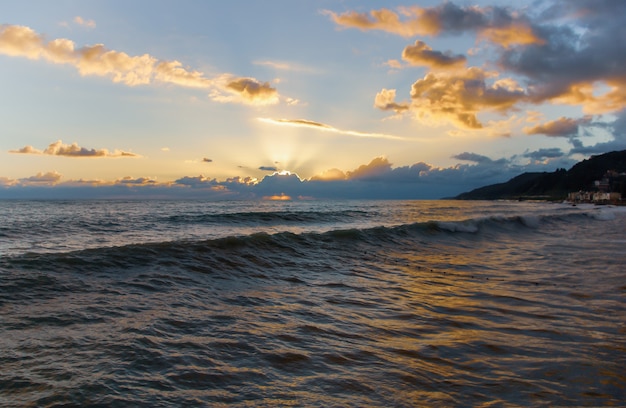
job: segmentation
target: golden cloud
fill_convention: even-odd
[[[19,180],[20,184],[25,186],[36,185],[54,185],[58,183],[62,177],[61,174],[56,171],[46,172],[47,173],[40,172],[33,176],[27,178],[23,178]]]
[[[72,157],[86,157],[90,158],[109,157],[142,157],[136,154],[119,150],[110,151],[106,149],[90,149],[81,147],[76,143],[72,143],[71,145],[65,144],[60,140],[52,143],[42,151],[35,148],[29,145],[17,150],[10,150],[9,153],[26,154],[37,154]]]
[[[508,48],[514,45],[524,45],[537,44],[541,45],[545,43],[544,40],[536,35],[531,27],[521,22],[514,22],[509,25],[500,27],[489,27],[483,29],[478,32],[478,37],[499,45],[505,48]]]
[[[547,136],[560,137],[567,137],[576,135],[581,124],[589,123],[591,121],[591,117],[586,117],[579,119],[562,117],[536,126],[523,128],[524,133],[529,135],[542,134]]]
[[[397,12],[384,8],[366,13],[351,11],[340,14],[330,11],[324,12],[338,25],[342,27],[361,29],[365,31],[374,30],[384,31],[405,37],[420,36],[432,36],[447,32],[461,33],[468,31],[476,31],[479,36],[496,44],[506,47],[516,44],[542,44],[543,40],[535,34],[534,30],[527,22],[512,15],[505,8],[491,7],[482,8],[477,6],[460,7],[452,3],[447,2],[440,6],[424,8],[420,7],[400,7]]]
[[[618,111],[626,107],[626,74],[621,78],[612,78],[600,83],[587,82],[575,83],[570,85],[558,95],[549,98],[552,102],[573,105],[578,105],[582,106],[583,112],[587,114],[599,114]],[[609,90],[602,94],[595,92],[604,84]]]
[[[498,76],[496,72],[488,72],[478,67],[472,67],[462,71],[456,71],[452,73],[429,73],[423,78],[416,81],[411,88],[411,103],[396,103],[393,99],[396,91],[383,89],[376,97],[375,106],[383,110],[392,110],[398,113],[408,111],[414,113],[418,119],[434,124],[450,122],[461,128],[470,129],[480,129],[484,125],[477,119],[477,114],[484,110],[500,112],[505,112],[521,101],[525,100],[526,95],[523,89],[512,79],[501,79],[489,84],[487,80]]]
[[[432,68],[445,69],[463,67],[466,61],[466,57],[462,55],[453,55],[450,53],[443,53],[439,51],[435,51],[422,41],[417,40],[414,45],[407,46],[403,51],[402,58],[413,65],[426,66]]]
[[[410,109],[410,105],[406,103],[395,103],[396,93],[396,89],[383,89],[375,96],[374,106],[382,110],[391,110],[397,113],[402,113]]]
[[[259,105],[274,104],[279,102],[278,92],[266,82],[261,82],[253,78],[238,78],[226,73],[214,79],[207,79],[202,72],[185,68],[179,61],[161,61],[148,54],[132,56],[122,52],[107,49],[101,44],[76,48],[75,43],[68,39],[57,39],[47,42],[44,38],[29,27],[13,25],[0,25],[0,54],[37,60],[41,59],[58,64],[66,64],[74,66],[82,76],[91,75],[109,77],[112,81],[130,86],[145,85],[155,82],[167,83],[185,87],[213,89],[211,94],[218,102],[232,102]],[[225,96],[220,92],[226,92]]]

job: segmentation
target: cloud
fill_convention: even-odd
[[[321,174],[315,175],[310,179],[313,181],[328,181],[345,180],[347,177],[345,173],[341,170],[336,168],[332,168],[324,171]]]
[[[605,126],[606,130],[610,132],[612,140],[595,144],[591,146],[584,146],[582,142],[575,138],[570,138],[569,141],[573,144],[573,148],[569,152],[570,155],[575,154],[589,155],[590,154],[598,154],[612,151],[625,150],[626,148],[626,108],[616,114],[616,119],[612,122],[606,124]],[[596,122],[594,125],[598,125]]]
[[[46,185],[48,186],[57,184],[61,178],[61,174],[55,171],[47,172],[46,173],[40,172],[33,176],[27,178],[23,178],[19,180],[20,185],[32,186],[35,185],[39,186]]]
[[[18,181],[18,180],[13,179],[6,177],[0,177],[0,187],[9,187],[17,185]]]
[[[397,113],[402,113],[407,111],[410,109],[410,105],[407,103],[395,103],[396,93],[396,89],[382,89],[378,94],[377,92],[375,99],[374,106],[382,110],[391,110]]]
[[[535,160],[539,161],[547,159],[558,158],[562,157],[566,154],[559,148],[543,148],[536,151],[530,152],[525,152],[522,156]]]
[[[225,74],[212,83],[216,86],[209,95],[212,100],[223,103],[229,103],[236,102],[251,105],[270,105],[278,103],[280,98],[276,89],[271,86],[268,82],[260,82],[253,78],[240,78]],[[289,99],[288,104],[294,102]]]
[[[486,156],[477,154],[475,153],[466,152],[451,156],[456,159],[464,161],[468,161],[478,163],[486,163],[493,162],[491,161],[493,160]]]
[[[383,175],[387,173],[391,170],[391,164],[386,158],[382,157],[378,157],[374,159],[368,164],[359,166],[356,170],[346,172],[346,178],[350,180],[377,180]]]
[[[316,73],[316,71],[312,68],[301,65],[296,63],[283,61],[259,60],[253,62],[253,64],[260,66],[264,66],[269,67],[276,70],[283,71],[288,71],[308,73]]]
[[[483,111],[492,111],[504,113],[511,109],[518,103],[526,98],[524,90],[512,79],[493,80],[498,74],[494,72],[488,72],[478,67],[472,67],[462,71],[457,71],[453,73],[429,73],[423,78],[416,81],[411,88],[411,103],[396,103],[391,97],[395,96],[395,90],[389,90],[383,89],[376,97],[375,106],[383,110],[393,110],[398,113],[408,111],[414,113],[417,118],[423,121],[434,124],[445,122],[450,122],[461,128],[470,129],[481,129],[483,125],[476,115]]]
[[[327,15],[341,28],[359,28],[364,31],[378,30],[406,37],[475,34],[476,39],[494,47],[475,48],[472,53],[484,52],[488,60],[482,67],[470,67],[464,72],[431,72],[413,82],[410,93],[411,101],[397,103],[394,89],[385,88],[376,95],[374,105],[380,109],[397,113],[413,112],[416,119],[431,125],[450,123],[461,129],[479,129],[489,126],[479,119],[480,112],[506,112],[520,109],[522,105],[539,105],[547,103],[580,107],[588,115],[620,112],[626,106],[626,42],[616,40],[624,37],[626,24],[626,2],[610,0],[552,0],[547,6],[515,10],[510,7],[459,6],[450,1],[434,7],[407,7],[392,9],[385,8],[364,13],[349,11],[342,13],[327,11]],[[427,67],[432,70],[440,70],[445,67],[461,68],[466,62],[461,55],[434,51],[421,40],[404,48],[403,58],[406,62]],[[556,122],[550,127],[527,128],[526,132],[561,135],[555,125],[561,125],[561,133],[568,129],[565,122]],[[386,64],[397,69],[402,67],[395,59]],[[569,131],[574,131],[575,123],[570,123]],[[488,73],[484,67],[494,67]],[[506,79],[494,80],[495,76]]]
[[[163,61],[156,64],[154,74],[155,80],[166,83],[169,83],[185,87],[198,88],[208,88],[212,86],[212,81],[204,77],[204,74],[198,71],[191,71],[183,67],[181,62],[175,60],[173,61]]]
[[[80,26],[82,26],[88,28],[95,28],[96,24],[94,20],[88,19],[84,19],[84,18],[80,16],[76,16],[75,18],[74,16],[73,22]]]
[[[57,39],[47,42],[44,37],[28,27],[15,25],[0,25],[0,54],[16,57],[23,57],[35,60],[44,60],[52,63],[73,65],[83,77],[90,75],[110,78],[113,82],[133,86],[155,83],[173,84],[178,86],[210,90],[210,97],[219,102],[230,102],[254,105],[265,105],[278,103],[280,99],[277,90],[269,85],[269,83],[246,77],[237,77],[230,74],[222,74],[215,78],[206,78],[202,72],[185,68],[180,61],[162,61],[148,54],[137,56],[131,56],[123,52],[106,49],[103,44],[99,44],[77,48],[74,42],[68,39]]]
[[[413,65],[426,66],[431,68],[444,69],[461,67],[465,65],[466,57],[462,55],[453,55],[449,52],[443,53],[439,51],[435,51],[422,41],[417,40],[414,45],[410,45],[405,48],[402,54],[402,58]]]
[[[259,121],[270,124],[284,126],[298,127],[316,129],[321,131],[350,136],[365,138],[376,138],[396,140],[408,140],[403,137],[380,133],[355,131],[339,129],[327,124],[304,119],[284,119],[262,118],[258,118]]]
[[[60,140],[52,143],[42,151],[34,148],[28,145],[18,150],[10,150],[9,153],[24,154],[38,154],[58,156],[73,157],[77,158],[80,157],[94,158],[109,157],[142,157],[139,155],[124,151],[118,150],[110,151],[106,149],[90,149],[81,147],[76,143],[72,143],[71,145],[65,144]]]
[[[277,167],[273,166],[260,166],[258,169],[262,171],[267,171],[274,172],[278,171]]]
[[[211,179],[201,175],[193,177],[191,176],[186,176],[176,180],[175,183],[178,184],[192,187],[207,186],[214,186],[218,184],[215,178]]]
[[[577,135],[579,130],[580,125],[589,123],[592,118],[588,116],[583,118],[577,119],[562,117],[558,119],[541,124],[536,126],[523,128],[524,133],[531,135],[541,134],[543,135],[555,137],[569,137]]]
[[[24,198],[111,197],[189,197],[216,200],[249,199],[257,200],[266,197],[305,197],[309,199],[346,199],[350,198],[371,199],[427,199],[449,197],[485,185],[503,182],[525,171],[551,171],[563,167],[571,167],[575,162],[567,158],[557,149],[541,149],[535,152],[527,152],[522,156],[494,159],[471,152],[464,152],[453,157],[472,164],[457,164],[443,168],[423,162],[417,162],[411,165],[396,167],[385,157],[378,157],[352,170],[331,169],[309,179],[301,179],[296,173],[276,172],[259,180],[249,177],[233,177],[221,181],[201,175],[183,177],[171,182],[162,183],[151,177],[124,177],[111,182],[76,180],[63,181],[57,172],[39,173],[32,177],[16,180],[0,177],[0,197]]]
[[[497,61],[502,68],[527,78],[529,93],[535,103],[546,101],[563,104],[581,106],[586,114],[595,114],[618,111],[626,106],[626,72],[623,68],[626,63],[626,42],[617,40],[624,37],[626,22],[626,2],[606,0],[588,1],[568,1],[556,0],[553,7],[543,14],[543,24],[539,27],[546,41],[542,44],[534,44],[519,48],[513,48],[504,50]]]
[[[202,162],[207,163],[212,163],[213,161],[214,160],[205,157],[205,158],[202,159]]]
[[[372,10],[368,13],[361,13],[350,11],[340,14],[330,11],[324,12],[339,26],[349,28],[357,28],[364,31],[379,30],[399,35],[404,37],[423,36],[433,36],[446,33],[455,34],[462,34],[469,31],[476,32],[478,36],[501,46],[508,47],[514,44],[525,44],[540,43],[544,42],[537,34],[527,20],[517,14],[510,13],[507,8],[497,7],[487,7],[483,8],[476,6],[460,7],[451,2],[446,2],[440,6],[423,8],[415,6],[398,8],[396,12],[389,9]]]
[[[152,178],[144,177],[135,178],[130,176],[127,176],[120,179],[116,180],[115,184],[131,186],[148,186],[157,184],[156,180]]]

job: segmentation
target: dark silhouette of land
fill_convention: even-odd
[[[482,187],[461,194],[453,198],[464,200],[482,200],[509,199],[522,200],[527,199],[564,200],[570,192],[582,191],[596,191],[600,188],[605,188],[612,192],[621,193],[621,197],[626,197],[626,150],[615,151],[591,157],[578,163],[568,170],[560,169],[553,172],[542,172],[524,173],[506,182]]]

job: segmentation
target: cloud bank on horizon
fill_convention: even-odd
[[[123,177],[110,181],[95,179],[66,179],[55,170],[24,177],[0,177],[0,197],[59,194],[113,196],[194,196],[219,199],[274,198],[441,198],[513,177],[525,171],[551,171],[558,167],[567,168],[588,155],[626,148],[626,2],[614,0],[546,0],[522,7],[491,5],[463,6],[449,0],[435,6],[408,5],[368,9],[324,10],[313,17],[326,21],[337,36],[360,36],[364,41],[395,38],[406,43],[395,51],[396,58],[377,57],[389,71],[370,94],[372,111],[364,115],[382,114],[381,123],[389,124],[389,131],[369,131],[333,124],[341,114],[320,120],[314,116],[333,101],[315,100],[299,94],[290,99],[278,91],[300,75],[318,75],[319,71],[307,64],[251,55],[248,68],[258,67],[296,76],[268,80],[256,79],[257,75],[241,76],[192,68],[175,59],[160,59],[150,53],[132,55],[97,44],[80,46],[68,38],[51,39],[24,25],[0,24],[0,55],[71,67],[82,77],[101,77],[130,88],[166,85],[181,89],[204,91],[208,100],[218,104],[243,105],[241,117],[271,128],[289,128],[320,138],[325,134],[362,140],[362,143],[379,143],[380,157],[362,157],[363,164],[349,171],[343,164],[302,177],[281,167],[281,161],[259,158],[259,164],[247,163],[237,168],[274,173],[260,178],[246,174],[218,180],[213,177],[183,175],[161,183],[156,177]],[[425,129],[445,129],[445,143],[455,164],[443,166],[432,165],[419,158],[410,164],[394,167],[384,153],[387,143],[399,143],[419,155],[419,144],[430,138],[407,130],[398,132],[400,122]],[[41,150],[22,142],[5,151],[13,155],[58,156],[62,158],[140,158],[147,164],[152,159],[128,151],[87,148],[58,141]],[[455,141],[480,137],[487,140],[520,139],[542,138],[544,144],[523,148],[500,159],[465,149],[453,152]],[[439,40],[475,38],[474,45],[463,49],[436,48],[435,44],[453,44]],[[90,31],[99,27],[94,20],[76,16],[72,22]],[[211,159],[194,160],[214,168],[228,160],[212,153]],[[557,108],[569,108],[564,116]]]

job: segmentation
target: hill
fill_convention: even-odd
[[[589,158],[578,163],[568,170],[559,169],[554,172],[544,172],[524,173],[506,182],[482,187],[459,195],[454,199],[471,200],[518,199],[540,199],[561,200],[566,198],[569,192],[584,190],[590,191],[595,189],[595,181],[603,179],[609,170],[621,174],[626,173],[626,150],[611,152]],[[621,192],[622,197],[626,197],[626,176],[615,175],[609,179],[612,191]]]

